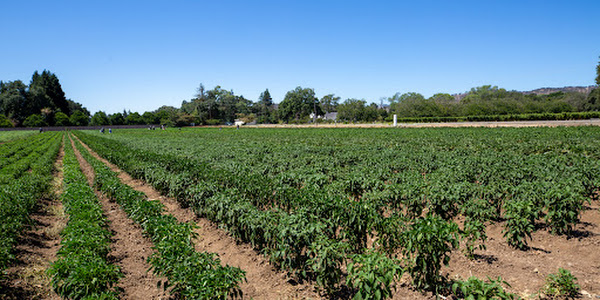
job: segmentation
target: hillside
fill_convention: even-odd
[[[588,94],[598,86],[592,85],[590,86],[576,86],[558,87],[552,88],[554,87],[548,87],[540,88],[529,91],[519,91],[520,93],[525,94],[546,95],[558,92],[576,92],[581,93]],[[458,101],[462,100],[469,92],[453,94],[451,95]]]

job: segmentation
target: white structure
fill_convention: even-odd
[[[397,125],[397,116],[395,113],[393,116],[393,126],[396,127]]]

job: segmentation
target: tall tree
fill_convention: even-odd
[[[272,119],[273,107],[273,103],[272,98],[268,89],[260,94],[257,106],[258,119],[258,123],[270,123],[274,120]]]
[[[95,126],[110,125],[110,121],[108,117],[105,112],[101,111],[98,111],[92,116],[90,124],[91,125]]]
[[[21,80],[15,80],[17,81],[0,82],[0,113],[4,115],[18,125],[20,125],[30,114],[25,108],[27,101],[27,87]]]
[[[30,105],[31,109],[36,110],[46,107],[50,107],[52,110],[57,111],[59,110],[67,114],[70,114],[69,107],[65,94],[56,75],[45,69],[40,75],[36,70],[33,75],[29,87],[29,91],[31,96],[30,101],[33,101]],[[34,113],[38,113],[40,111],[33,111]]]
[[[314,90],[310,88],[303,88],[299,86],[295,89],[287,92],[284,100],[280,103],[278,111],[280,118],[284,121],[298,120],[306,118],[312,113],[316,112],[317,115],[323,114],[317,100]]]
[[[337,97],[333,94],[329,94],[324,96],[323,96],[320,101],[320,105],[322,109],[325,113],[333,112],[337,111],[337,108],[339,104],[340,97]]]

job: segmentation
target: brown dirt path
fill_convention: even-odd
[[[275,270],[265,257],[254,250],[249,244],[237,243],[234,238],[207,219],[198,217],[189,209],[183,209],[175,199],[163,196],[151,186],[140,180],[134,179],[128,174],[122,171],[116,166],[98,155],[86,145],[82,143],[87,150],[95,157],[99,159],[114,171],[118,173],[121,180],[136,190],[143,192],[152,200],[158,199],[165,205],[167,212],[173,215],[181,222],[194,221],[201,227],[196,231],[201,238],[196,244],[196,250],[217,253],[224,264],[240,268],[246,272],[247,283],[240,284],[245,298],[252,299],[320,299],[319,295],[314,290],[313,284],[295,284],[282,272]]]
[[[32,224],[27,227],[20,238],[16,250],[16,264],[7,270],[7,282],[6,291],[0,291],[0,299],[60,299],[59,295],[53,292],[50,279],[46,272],[51,262],[55,260],[57,251],[60,247],[60,233],[67,222],[59,196],[62,194],[62,183],[63,179],[62,164],[64,153],[64,140],[54,165],[54,172],[51,187],[53,194],[41,199],[35,212],[31,214]]]
[[[147,262],[147,258],[154,252],[151,247],[153,246],[152,242],[143,236],[141,228],[130,219],[117,203],[111,201],[101,193],[96,190],[96,194],[100,201],[109,222],[109,228],[113,232],[111,252],[110,251],[109,256],[114,258],[125,277],[119,281],[118,287],[123,288],[122,299],[138,299],[142,300],[153,299],[170,299],[168,293],[156,287],[160,279],[165,280],[164,278],[158,278],[149,270],[150,266]],[[91,165],[84,159],[75,147],[75,154],[85,175],[92,187],[95,174]],[[71,140],[72,145],[75,143]]]

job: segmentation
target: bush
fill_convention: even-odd
[[[456,281],[452,286],[452,292],[458,296],[465,299],[518,299],[517,295],[505,292],[502,285],[511,286],[499,276],[496,280],[494,280],[488,277],[488,282],[485,282],[473,276],[466,281]]]
[[[33,114],[26,118],[23,123],[23,126],[28,127],[37,127],[48,126],[48,125],[41,115],[37,114]]]
[[[429,215],[425,217],[417,219],[405,233],[403,254],[409,261],[409,265],[408,270],[413,280],[414,286],[418,289],[424,289],[433,291],[438,293],[443,285],[444,278],[439,274],[441,269],[442,265],[448,265],[450,258],[449,253],[458,246],[459,240],[459,230],[458,225],[452,222],[448,222],[437,216]]]
[[[546,283],[542,289],[542,293],[549,297],[553,298],[562,297],[569,298],[573,298],[577,297],[579,293],[580,287],[576,282],[577,278],[571,274],[571,272],[565,269],[559,268],[558,274],[549,274],[546,278]]]
[[[380,253],[372,250],[370,250],[362,254],[358,254],[351,256],[352,261],[348,265],[348,273],[347,282],[348,286],[356,291],[356,293],[353,299],[385,299],[392,296],[391,290],[395,279],[402,276],[403,270],[397,260],[391,259]]]

